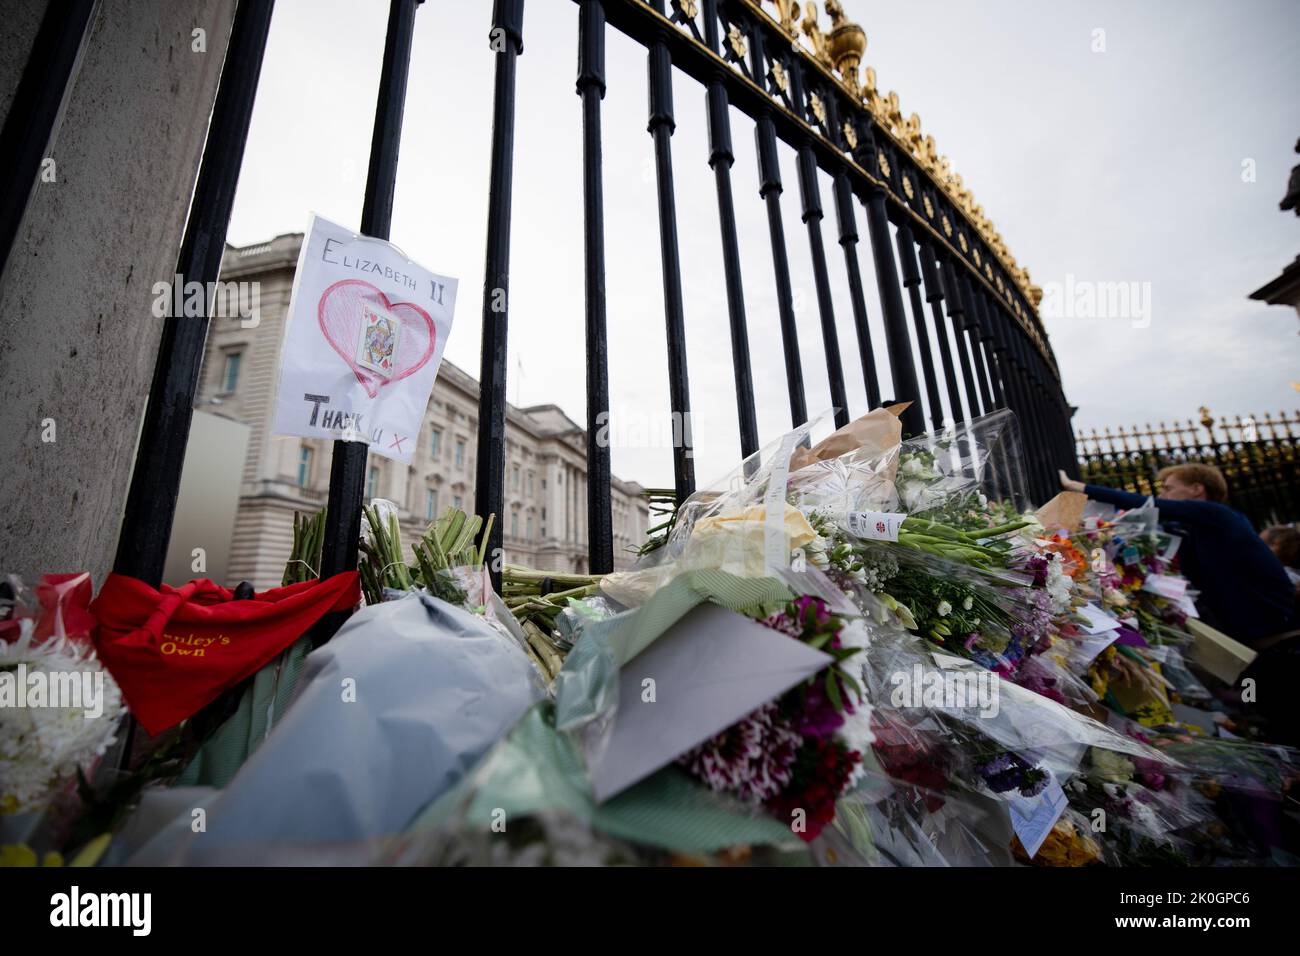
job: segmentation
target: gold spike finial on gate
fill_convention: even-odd
[[[891,133],[897,136],[903,125],[903,116],[897,92],[890,90],[885,99],[885,120]]]
[[[883,110],[883,104],[877,89],[876,73],[873,67],[867,66],[864,71],[864,77],[861,89],[862,100],[867,109],[878,119],[882,118]]]
[[[843,88],[856,101],[861,103],[892,138],[909,152],[961,214],[968,219],[975,235],[981,237],[1035,311],[1041,304],[1044,290],[1033,283],[1027,269],[1018,267],[993,222],[974,201],[972,193],[953,172],[948,158],[940,154],[932,136],[922,134],[919,116],[915,112],[905,118],[894,91],[883,97],[878,90],[876,70],[861,63],[868,43],[864,29],[846,16],[842,0],[822,0],[822,6],[831,23],[827,33],[818,24],[817,0],[746,0],[754,9],[772,5],[772,13],[763,13],[793,41],[796,49],[836,74]],[[958,222],[943,231],[948,240],[955,238]],[[733,49],[744,40],[735,31],[729,36]],[[1009,302],[1016,315],[1026,322],[1018,301]],[[1042,349],[1043,343],[1034,335],[1036,345]]]
[[[938,168],[939,156],[933,135],[926,134],[923,140],[921,156],[921,161],[926,171],[933,175]]]
[[[783,29],[788,33],[793,35],[796,31],[796,20],[798,16],[799,8],[798,3],[791,0],[770,0],[776,8],[778,21]]]
[[[912,112],[906,120],[903,130],[906,144],[911,154],[919,159],[923,155],[924,140],[921,130],[921,119],[918,113]]]
[[[834,67],[829,51],[826,37],[821,30],[817,20],[817,11],[815,2],[809,0],[804,11],[804,15],[799,27],[808,40],[810,51],[814,58],[827,67]],[[792,7],[793,16],[798,17],[800,12],[800,6],[797,2]]]

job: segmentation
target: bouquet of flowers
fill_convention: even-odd
[[[762,620],[765,625],[831,655],[836,663],[678,758],[678,762],[713,791],[728,793],[747,803],[760,804],[782,821],[804,814],[796,831],[806,841],[814,840],[835,816],[835,801],[859,780],[863,753],[874,740],[869,707],[860,680],[862,662],[855,660],[866,647],[866,629],[860,620],[849,624],[817,597],[801,596]]]
[[[98,659],[89,635],[95,623],[87,608],[92,593],[89,574],[45,575],[32,593],[13,577],[8,578],[14,598],[0,603],[0,814],[39,813],[60,795],[74,790],[79,775],[89,776],[114,740],[124,708],[119,689]]]

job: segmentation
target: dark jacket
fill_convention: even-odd
[[[1184,538],[1178,554],[1181,569],[1193,587],[1201,592],[1196,602],[1207,623],[1248,646],[1260,639],[1295,627],[1295,590],[1278,558],[1257,534],[1247,518],[1230,507],[1216,502],[1155,498],[1162,526]],[[1147,496],[1090,484],[1084,487],[1088,497],[1126,509],[1142,506]]]

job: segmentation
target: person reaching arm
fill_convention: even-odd
[[[1224,503],[1227,496],[1226,480],[1217,468],[1197,462],[1163,468],[1157,476],[1162,492],[1155,500],[1161,519],[1185,539],[1178,556],[1183,573],[1200,593],[1198,606],[1210,624],[1248,645],[1295,627],[1294,591],[1280,561],[1257,534],[1247,518]],[[1059,475],[1063,489],[1087,494],[1090,498],[1125,509],[1140,507],[1148,496],[1070,480],[1062,470]]]

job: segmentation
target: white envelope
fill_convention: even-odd
[[[619,679],[619,702],[608,744],[591,770],[594,796],[601,803],[634,784],[832,663],[833,658],[791,637],[708,602],[695,608],[622,668]],[[646,699],[652,686],[653,701]]]
[[[1110,615],[1094,604],[1088,603],[1076,611],[1088,620],[1083,626],[1084,631],[1091,636],[1106,631],[1117,629],[1121,622]]]
[[[1173,600],[1177,600],[1183,597],[1187,591],[1188,583],[1187,579],[1181,576],[1163,575],[1151,575],[1144,581],[1142,590]]]

